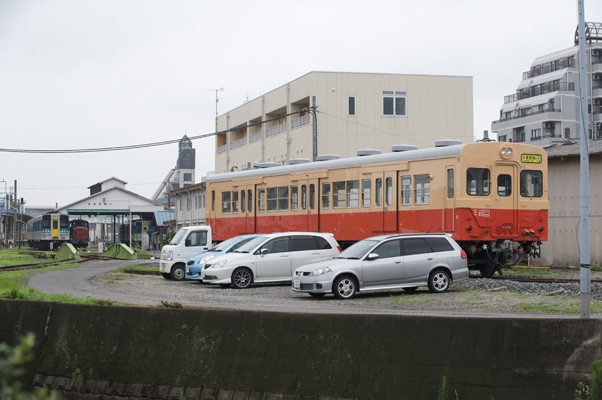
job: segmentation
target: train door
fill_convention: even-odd
[[[381,216],[377,222],[379,226],[375,231],[377,232],[382,230],[383,233],[396,233],[398,225],[398,214],[397,205],[398,201],[397,190],[397,171],[372,172],[372,180],[374,183],[374,193],[375,207]]]
[[[495,163],[492,182],[493,184],[493,196],[494,202],[492,211],[496,213],[494,219],[496,222],[497,226],[492,226],[492,236],[501,238],[510,236],[516,234],[518,227],[518,166],[514,164],[505,162]]]
[[[256,233],[256,221],[255,217],[256,213],[255,200],[255,185],[248,185],[244,186],[239,186],[240,194],[239,193],[240,202],[240,206],[241,212],[245,218],[244,229],[246,234]]]
[[[52,238],[54,239],[58,239],[59,237],[59,216],[57,215],[52,215],[52,223],[51,227],[52,231]]]
[[[455,232],[455,221],[454,217],[455,213],[455,170],[453,166],[446,166],[446,175],[445,196],[444,205],[443,226],[445,232]]]
[[[310,178],[308,179],[300,179],[296,182],[299,188],[299,204],[298,206],[302,215],[307,217],[303,219],[303,222],[299,226],[300,230],[304,230],[310,232],[319,232],[319,203],[318,205],[319,194],[318,190],[319,186],[319,179],[315,178]]]

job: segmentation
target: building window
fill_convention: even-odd
[[[382,93],[382,102],[383,106],[382,110],[383,116],[396,116],[403,117],[407,116],[407,91],[388,90],[384,90]]]
[[[507,135],[502,135],[498,137],[498,141],[501,142],[507,142]]]
[[[190,173],[184,173],[183,176],[183,180],[186,181],[192,181],[192,174]]]
[[[541,139],[541,130],[539,129],[532,129],[531,132],[531,140],[537,140]]]
[[[348,96],[348,116],[356,116],[356,97],[354,96]]]

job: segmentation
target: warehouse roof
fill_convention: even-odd
[[[546,148],[547,153],[549,158],[567,157],[580,155],[580,143],[572,141],[569,143],[562,143],[554,144]],[[591,155],[602,154],[602,140],[597,140],[593,141],[589,141],[589,154]]]

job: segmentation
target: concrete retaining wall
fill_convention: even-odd
[[[305,314],[206,309],[178,309],[88,306],[0,299],[0,340],[15,344],[17,334],[33,331],[38,337],[37,355],[25,378],[27,384],[59,388],[76,397],[82,394],[179,400],[181,392],[187,400],[208,399],[290,399],[435,399],[443,377],[447,379],[452,399],[458,391],[460,399],[487,398],[506,399],[572,399],[578,383],[585,382],[593,361],[602,357],[600,320],[442,318],[410,316]],[[72,372],[81,370],[83,381],[72,380]]]

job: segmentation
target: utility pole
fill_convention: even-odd
[[[215,91],[216,97],[216,101],[215,99],[216,105],[216,110],[215,129],[216,134],[218,130],[217,120],[218,116],[218,104],[219,100],[218,96],[218,92],[223,92],[224,90],[223,86],[219,89],[209,89],[206,91]]]
[[[312,96],[312,105],[311,110],[313,117],[313,161],[314,163],[317,159],[317,111],[316,100],[316,96]]]
[[[13,215],[13,248],[14,248],[17,242],[17,217],[18,213],[17,194],[17,180],[15,180],[14,183],[14,196],[13,198],[15,211]]]
[[[590,264],[591,260],[590,253],[590,193],[589,170],[588,117],[587,99],[588,93],[586,63],[586,47],[584,9],[584,0],[578,0],[578,12],[579,22],[578,26],[579,46],[579,73],[581,116],[580,133],[580,203],[581,207],[580,216],[580,314],[581,318],[590,318],[590,297],[591,275]]]

